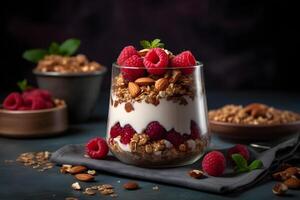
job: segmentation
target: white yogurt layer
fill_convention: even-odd
[[[125,103],[118,104],[117,108],[110,104],[108,120],[108,135],[110,130],[110,129],[115,123],[119,122],[122,127],[127,124],[130,124],[138,133],[142,133],[150,122],[154,121],[158,121],[167,131],[173,128],[178,132],[182,134],[190,134],[190,127],[191,119],[198,123],[202,133],[206,133],[208,131],[207,128],[205,100],[204,101],[203,95],[192,100],[188,97],[186,97],[188,105],[180,105],[171,101],[167,101],[166,99],[160,99],[160,103],[156,106],[152,104],[149,104],[143,101],[141,102],[136,102],[132,103],[134,110],[130,112],[126,112],[125,107]]]

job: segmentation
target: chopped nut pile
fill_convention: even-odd
[[[270,125],[290,123],[300,120],[300,115],[291,111],[275,109],[266,105],[257,103],[253,103],[244,107],[240,105],[226,105],[219,109],[215,110],[211,110],[208,115],[211,121],[226,122],[238,124],[249,124],[253,125],[270,124]]]
[[[178,70],[171,70],[162,77],[159,76],[149,75],[149,77],[142,77],[137,79],[133,82],[129,82],[125,80],[121,74],[115,77],[113,84],[113,92],[115,99],[112,100],[112,104],[116,107],[121,103],[135,102],[135,101],[139,102],[144,101],[147,103],[150,103],[154,105],[159,105],[159,100],[164,98],[170,101],[177,102],[182,105],[186,105],[187,101],[186,98],[194,99],[195,93],[195,89],[192,75],[184,75]],[[128,109],[128,104],[126,109],[133,110],[133,108]]]
[[[276,183],[272,189],[273,193],[276,195],[284,195],[288,190],[289,189],[300,189],[300,168],[285,164],[279,167],[279,171],[276,172],[272,174],[273,179],[281,182]]]
[[[17,157],[16,161],[21,163],[25,166],[29,166],[30,167],[38,170],[39,171],[44,171],[53,168],[54,164],[49,161],[50,155],[51,155],[50,152],[46,151],[41,151],[43,152],[31,152],[23,153]]]
[[[36,70],[42,72],[50,72],[69,73],[80,73],[84,72],[85,73],[90,72],[99,71],[103,70],[104,67],[98,63],[94,61],[89,61],[85,55],[80,54],[76,56],[71,56],[51,55],[45,56],[44,59],[40,60],[37,65]]]

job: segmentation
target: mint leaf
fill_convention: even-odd
[[[255,160],[249,165],[249,169],[252,170],[259,169],[263,167],[263,164],[261,160]]]
[[[140,45],[145,49],[151,48],[151,43],[150,42],[146,40],[142,40],[141,42],[140,40]]]
[[[25,79],[22,81],[17,82],[18,87],[19,87],[22,92],[27,90],[28,89],[32,88],[32,87],[28,85],[28,83],[26,79]]]
[[[79,47],[81,42],[79,41],[81,40],[75,39],[69,39],[65,41],[59,46],[59,54],[63,55],[67,55],[70,56],[76,52]]]
[[[51,54],[59,54],[59,44],[55,42],[52,42],[49,47],[48,50],[50,55]]]
[[[154,39],[151,43],[151,48],[155,48],[158,47],[163,48],[164,47],[164,43],[159,43],[162,41],[159,39]]]
[[[242,156],[239,154],[232,154],[232,158],[236,165],[237,169],[237,171],[241,170],[249,168],[248,167],[247,160]]]
[[[36,63],[40,60],[44,58],[44,56],[48,54],[48,51],[43,49],[30,49],[32,50],[28,50],[23,53],[22,57],[27,60],[31,62]]]

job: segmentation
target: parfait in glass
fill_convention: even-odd
[[[173,55],[170,51],[164,48],[162,43],[157,39],[151,42],[142,41],[144,49],[138,51],[134,46],[126,46],[121,52],[116,63],[113,64],[107,134],[107,139],[111,152],[120,160],[124,163],[146,167],[168,167],[185,165],[193,163],[201,157],[209,143],[209,131],[207,117],[207,108],[203,77],[203,65],[194,58],[193,54],[189,51],[185,51],[177,55]]]

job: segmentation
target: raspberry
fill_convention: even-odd
[[[195,68],[191,68],[191,67],[196,65],[196,60],[192,53],[189,51],[185,51],[177,55],[173,58],[171,60],[171,66],[174,67],[182,67],[181,72],[182,70],[183,74],[189,74],[193,73],[194,69]]]
[[[184,143],[184,138],[180,135],[181,134],[177,132],[173,129],[172,129],[167,133],[166,138],[166,139],[170,142],[176,147],[177,147],[181,144]]]
[[[145,135],[146,134],[151,138],[149,139],[156,141],[154,140],[158,140],[163,139],[166,133],[166,131],[164,127],[158,122],[156,121],[152,121],[154,122],[149,123],[145,131]]]
[[[43,97],[37,96],[27,96],[25,100],[24,98],[24,104],[26,107],[30,107],[32,111],[33,110],[37,110],[49,108],[47,106],[47,101],[42,98]]]
[[[30,90],[26,90],[25,93],[24,91],[22,95],[24,99],[27,99],[27,97],[32,96],[38,96],[42,98],[47,101],[51,101],[52,103],[52,96],[50,92],[46,90],[42,89],[28,89]]]
[[[121,72],[124,78],[128,80],[129,81],[133,81],[140,77],[144,75],[145,71],[143,68],[143,59],[138,55],[133,55],[123,62],[123,66],[125,66],[126,67],[121,67]],[[130,68],[131,67],[133,68]]]
[[[127,124],[123,127],[123,131],[121,133],[121,140],[120,138],[121,143],[126,144],[128,144],[133,136],[136,132],[131,126],[132,125]]]
[[[130,46],[126,46],[126,48],[125,46],[119,55],[117,59],[117,64],[120,65],[124,65],[123,63],[129,58],[134,55],[139,55],[135,48],[136,47]]]
[[[227,155],[229,160],[233,160],[232,159],[231,155],[234,154],[239,154],[243,156],[247,161],[250,159],[250,154],[247,147],[246,146],[241,144],[238,144],[233,147],[229,149],[228,148]]]
[[[17,110],[21,107],[23,106],[23,99],[20,93],[14,92],[10,94],[5,98],[5,99],[3,103],[3,107],[8,110]]]
[[[197,125],[195,121],[192,120],[191,123],[191,138],[194,140],[200,138],[200,129],[198,125]]]
[[[118,136],[122,133],[122,127],[121,127],[119,122],[117,123],[113,126],[111,127],[110,132],[110,137],[113,138],[117,137]]]
[[[86,152],[91,158],[96,159],[101,159],[105,157],[108,153],[109,149],[107,144],[105,140],[99,137],[98,137],[91,139],[86,145]]]
[[[186,141],[188,140],[191,139],[191,136],[188,134],[184,133],[182,136],[185,142]]]
[[[147,69],[147,71],[151,74],[157,75],[161,75],[165,73],[166,71],[166,69],[165,69],[168,65],[169,58],[167,54],[163,49],[159,48],[154,48],[150,50],[149,50],[145,56],[144,59],[144,64]]]
[[[208,175],[215,176],[219,176],[223,175],[226,165],[226,161],[224,156],[221,152],[217,151],[211,151],[211,152],[205,155],[202,162],[202,168]]]

